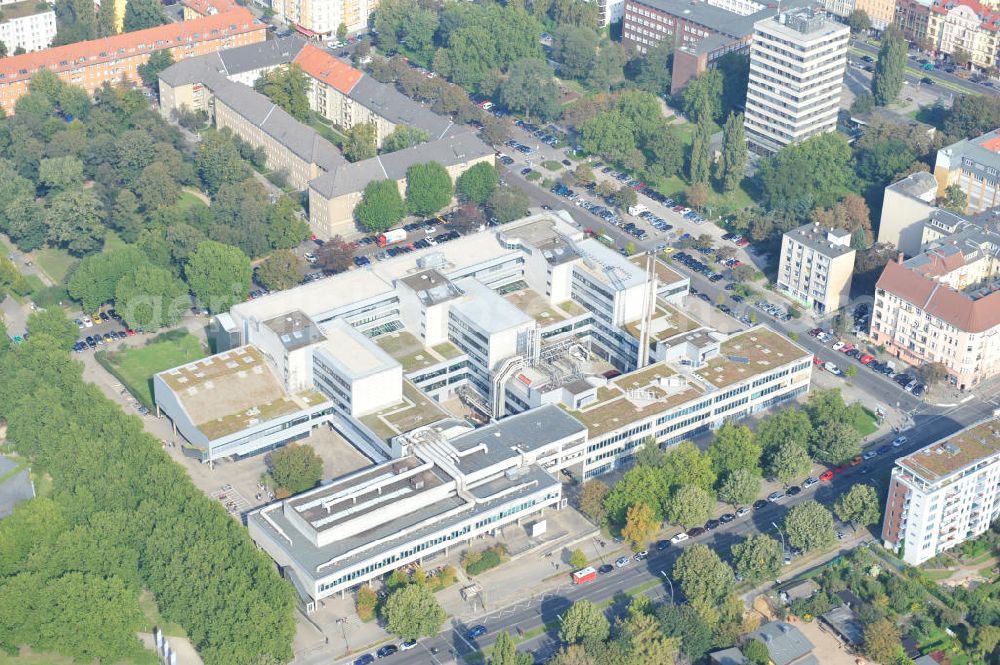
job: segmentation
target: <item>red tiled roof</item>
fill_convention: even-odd
[[[939,14],[945,14],[956,7],[961,5],[968,7],[973,10],[982,22],[981,28],[995,32],[1000,30],[1000,14],[991,8],[975,0],[936,0],[932,7],[932,11]]]
[[[214,13],[222,13],[230,10],[238,6],[235,0],[182,0],[184,5],[204,16]]]
[[[974,333],[984,332],[1000,324],[1000,290],[975,300],[920,272],[897,262],[890,262],[886,266],[876,285],[878,289],[884,290],[904,300],[963,331]]]
[[[348,94],[362,77],[362,72],[315,46],[307,43],[294,60],[307,74],[332,86],[344,94]]]
[[[95,40],[91,40],[0,59],[0,85],[29,78],[40,69],[44,68],[54,72],[59,72],[116,60],[120,58],[141,53],[151,53],[162,49],[175,47],[187,43],[219,38],[226,34],[230,35],[265,29],[246,8],[237,7],[229,11],[178,23],[172,23],[143,30],[125,33]]]
[[[982,143],[981,146],[982,147],[993,152],[1000,152],[1000,136],[997,136]]]

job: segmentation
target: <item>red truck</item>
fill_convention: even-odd
[[[597,578],[597,571],[592,567],[586,567],[572,573],[572,577],[573,583],[578,585],[590,582]]]
[[[380,247],[385,247],[392,244],[400,242],[406,239],[408,233],[403,229],[392,229],[394,230],[387,231],[379,236],[378,243]]]

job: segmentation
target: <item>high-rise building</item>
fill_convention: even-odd
[[[10,52],[22,47],[25,51],[38,51],[49,47],[56,33],[56,15],[51,6],[31,0],[24,0],[20,2],[4,4],[0,22],[0,39]]]
[[[969,539],[984,533],[1000,514],[1000,421],[993,418],[969,427],[955,434],[896,460],[889,485],[882,535],[885,546],[896,551],[902,548],[902,560],[912,565],[917,565]]]
[[[847,55],[850,28],[834,21],[825,14],[808,9],[799,9],[759,21],[755,25],[750,51],[750,73],[746,103],[745,128],[751,149],[766,154],[774,153],[790,143],[835,130]]]
[[[271,7],[278,17],[294,25],[304,34],[309,37],[335,34],[342,23],[349,33],[353,33],[366,29],[372,13],[378,6],[378,0],[272,0]]]

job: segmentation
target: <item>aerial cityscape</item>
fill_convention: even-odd
[[[0,0],[0,665],[373,665],[1000,665],[1000,0],[105,0]]]

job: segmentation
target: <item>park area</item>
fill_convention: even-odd
[[[144,346],[127,348],[118,351],[98,352],[95,358],[110,372],[147,408],[152,409],[154,404],[152,393],[152,376],[159,372],[205,357],[210,352],[200,340],[184,330],[174,330],[159,335],[149,340]]]

